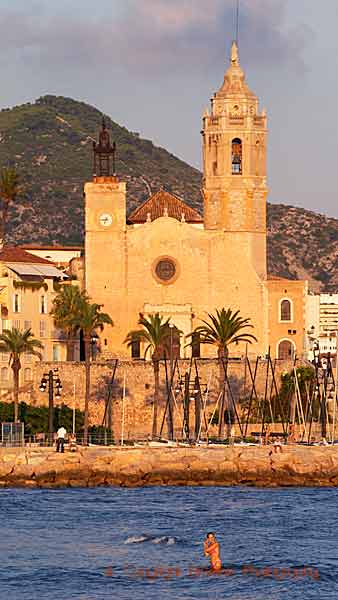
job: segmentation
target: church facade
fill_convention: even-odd
[[[234,42],[231,52],[230,66],[226,72],[223,84],[211,101],[211,109],[203,114],[203,185],[204,217],[179,198],[163,190],[157,192],[126,218],[126,184],[110,173],[109,162],[114,150],[103,125],[99,144],[94,147],[94,155],[101,163],[91,182],[85,183],[85,286],[92,299],[101,304],[114,320],[114,327],[105,329],[100,339],[101,351],[112,356],[131,356],[123,341],[129,331],[136,328],[139,314],[160,313],[182,332],[179,344],[181,357],[192,355],[186,338],[214,309],[224,307],[240,311],[242,317],[250,318],[257,341],[248,348],[249,355],[265,355],[270,350],[272,357],[285,358],[302,355],[304,350],[306,282],[269,277],[267,273],[266,215],[267,189],[266,157],[267,151],[267,117],[265,111],[260,111],[258,98],[248,88],[239,60],[237,47]],[[194,348],[195,355],[213,356],[215,352],[211,347]],[[246,348],[238,346],[231,348],[231,356],[242,356]]]

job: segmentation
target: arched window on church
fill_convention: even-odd
[[[235,175],[241,175],[242,173],[242,141],[238,138],[234,138],[232,141],[232,174]]]
[[[286,321],[290,322],[292,319],[292,309],[290,300],[286,299],[283,299],[280,304],[280,321]]]

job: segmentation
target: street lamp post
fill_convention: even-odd
[[[41,380],[40,386],[39,388],[41,392],[45,392],[48,385],[48,396],[49,400],[48,407],[48,441],[50,446],[54,445],[53,444],[54,424],[54,390],[55,392],[55,398],[58,399],[61,397],[62,385],[59,377],[58,370],[57,368],[53,370],[49,370],[49,372],[44,374]]]

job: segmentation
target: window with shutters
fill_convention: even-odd
[[[29,382],[32,381],[32,369],[30,368],[25,368],[24,371],[24,380],[25,382]]]
[[[41,295],[39,301],[40,310],[40,314],[47,314],[47,298],[45,295]]]
[[[2,367],[0,372],[1,376],[1,381],[8,381],[9,371],[7,367]]]
[[[20,294],[16,293],[13,296],[13,311],[14,313],[18,313],[21,312],[21,298]]]
[[[47,325],[46,321],[40,321],[40,338],[46,338],[47,336]]]
[[[292,314],[292,304],[290,300],[285,298],[280,301],[280,321],[287,322],[292,322],[293,319]]]
[[[58,344],[53,344],[53,361],[56,362],[60,361],[60,345]]]
[[[7,330],[11,328],[10,325],[10,321],[6,319],[3,319],[1,322],[1,332],[4,332],[2,331]]]

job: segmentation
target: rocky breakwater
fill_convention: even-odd
[[[219,485],[225,486],[242,485],[273,487],[278,486],[338,486],[338,447],[303,447],[291,446],[283,449],[283,453],[275,453],[270,447],[188,448],[81,448],[74,453],[57,454],[54,449],[40,448],[0,448],[0,487],[22,487],[37,488],[115,486],[129,487],[163,485],[198,485],[202,486]]]

